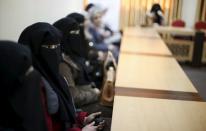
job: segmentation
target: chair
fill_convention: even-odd
[[[195,25],[195,29],[198,30],[203,30],[201,29],[206,30],[206,22],[204,21],[198,21],[200,22],[196,22]]]
[[[179,19],[172,22],[172,27],[175,27],[184,28],[186,24],[185,23],[183,20]],[[172,35],[172,38],[182,40],[189,40],[193,39],[189,36],[186,36],[182,35],[184,36],[180,35]]]
[[[175,27],[185,27],[185,22],[184,21],[179,19],[180,20],[176,20],[172,22],[172,26]]]
[[[195,25],[195,29],[198,30],[206,30],[206,22],[204,21],[198,21],[200,22],[196,22]],[[206,40],[206,35],[205,37],[205,42]]]

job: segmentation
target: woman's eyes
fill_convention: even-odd
[[[69,32],[71,33],[69,34],[77,34],[75,35],[79,34],[79,30],[73,30]]]
[[[59,44],[55,45],[42,45],[42,47],[50,49],[55,49],[59,47],[61,45]]]

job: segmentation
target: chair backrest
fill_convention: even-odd
[[[182,20],[176,20],[172,22],[172,26],[175,27],[185,27],[185,22]]]
[[[201,30],[202,29],[206,30],[206,22],[204,21],[198,21],[200,22],[196,22],[195,25],[195,29],[197,30]]]

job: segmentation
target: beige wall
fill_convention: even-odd
[[[194,26],[196,16],[197,2],[199,0],[183,0],[182,15],[182,19],[186,22],[186,26],[189,27],[193,28]]]
[[[61,18],[65,16],[69,13],[75,11],[81,12],[83,8],[83,0],[0,0],[0,40],[4,39],[17,41],[18,38],[23,29],[27,26],[35,22],[42,21],[52,23]],[[183,0],[182,17],[182,19],[186,22],[188,27],[193,27],[195,20],[195,13],[197,5],[197,0]],[[111,20],[109,24],[117,25],[118,20],[115,21]],[[94,2],[94,0],[92,1],[90,2]]]
[[[39,22],[39,21],[52,23],[61,18],[65,16],[69,13],[74,11],[78,11],[78,12],[82,11],[83,7],[83,0],[0,0],[0,40],[10,40],[17,41],[20,34],[24,28],[31,24],[35,22]]]

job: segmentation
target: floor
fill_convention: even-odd
[[[206,101],[206,66],[198,68],[192,67],[193,66],[182,65],[182,67],[185,72],[192,82],[194,86],[195,86],[198,91],[200,96]]]
[[[185,65],[181,64],[183,65],[181,65],[183,69],[196,88],[198,91],[201,97],[206,101],[206,66],[204,67],[196,68],[191,66]],[[87,112],[91,113],[99,111],[102,111],[102,116],[106,121],[105,129],[102,131],[110,131],[111,123],[112,111],[112,107],[107,107],[103,106],[98,103],[94,103],[94,104],[89,105],[82,108],[85,111],[89,111]]]

